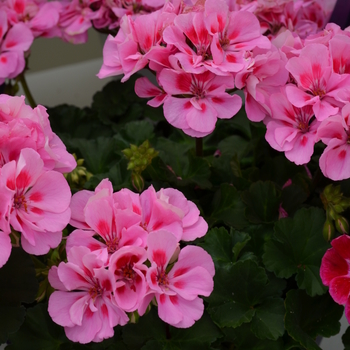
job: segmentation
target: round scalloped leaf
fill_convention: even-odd
[[[303,209],[297,212],[293,218],[287,218],[279,220],[276,224],[274,230],[275,232],[271,240],[265,243],[264,250],[263,261],[267,269],[273,272],[280,278],[288,278],[295,274],[299,288],[304,289],[311,296],[323,294],[327,289],[323,285],[319,275],[319,269],[323,255],[330,246],[324,239],[322,233],[323,226],[325,219],[324,211],[317,208]]]

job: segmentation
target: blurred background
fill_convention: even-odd
[[[90,106],[93,94],[104,86],[112,78],[100,79],[96,76],[102,64],[102,52],[103,46],[106,36],[98,33],[94,30],[90,28],[89,33],[89,41],[85,44],[75,45],[64,42],[60,39],[56,38],[49,39],[45,38],[40,38],[36,39],[31,47],[31,54],[29,60],[29,69],[26,73],[26,79],[33,96],[37,104],[48,106],[53,106],[64,103],[73,104],[80,107]],[[21,89],[19,94],[24,94]]]

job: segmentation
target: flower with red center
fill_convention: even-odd
[[[286,63],[286,69],[292,74],[298,85],[298,87],[292,84],[286,86],[286,92],[288,100],[296,107],[301,108],[307,105],[311,105],[317,119],[321,121],[332,115],[335,115],[338,111],[337,95],[342,88],[348,86],[349,82],[350,76],[337,74],[333,73],[333,69],[330,57],[329,49],[325,46],[321,44],[311,44],[301,49],[299,57],[293,57]]]
[[[342,115],[337,115],[330,117],[322,122],[317,132],[317,137],[323,141],[327,146],[320,158],[319,163],[321,170],[325,176],[333,180],[342,180],[350,177],[350,131],[350,104],[348,103],[342,108]]]
[[[230,95],[224,91],[228,88],[234,88],[233,76],[218,76],[208,71],[201,74],[189,74],[182,71],[177,71],[169,69],[163,69],[159,75],[159,81],[162,87],[168,96],[164,101],[164,116],[171,125],[181,129],[187,134],[194,137],[203,137],[213,132],[217,119],[228,119],[234,116],[240,110],[242,103],[241,98],[237,95]]]
[[[146,292],[147,284],[145,278],[147,267],[143,264],[147,258],[146,250],[141,247],[128,246],[121,248],[110,257],[109,270],[113,272],[118,285],[114,294],[117,304],[124,310],[128,312],[135,311],[139,306],[140,301],[142,300]]]
[[[314,145],[318,139],[316,138],[317,129],[320,124],[315,118],[311,106],[307,106],[300,108],[293,106],[288,100],[284,93],[272,94],[270,103],[272,112],[272,117],[265,120],[267,131],[265,136],[271,147],[279,151],[285,152],[286,157],[298,165],[309,163],[314,150]]]
[[[60,243],[62,235],[62,231],[68,223],[70,218],[70,210],[69,205],[71,197],[70,189],[67,182],[62,174],[55,171],[45,171],[43,162],[38,153],[32,149],[28,148],[21,149],[18,161],[12,161],[6,164],[1,168],[0,179],[0,191],[11,192],[11,199],[12,207],[8,218],[9,222],[13,229],[22,233],[21,238],[21,243],[24,250],[31,254],[41,255],[47,253],[50,248],[55,248]]]
[[[159,317],[165,322],[175,327],[182,328],[186,328],[190,327],[202,316],[204,309],[203,301],[198,295],[209,296],[213,289],[214,264],[209,254],[199,247],[195,246],[187,246],[181,250],[178,255],[178,259],[172,267],[171,260],[174,254],[177,254],[177,240],[175,236],[169,232],[165,231],[157,231],[149,234],[148,239],[148,247],[147,254],[152,266],[148,269],[146,277],[149,287],[149,289],[139,309],[139,314],[142,315],[145,311],[147,306],[154,296],[157,300]]]
[[[112,337],[114,333],[113,327],[119,324],[124,325],[130,320],[125,312],[115,303],[113,293],[118,284],[113,277],[113,273],[105,268],[108,260],[108,253],[106,249],[97,255],[85,247],[72,247],[67,255],[68,263],[61,262],[58,267],[52,267],[49,273],[49,282],[57,290],[50,297],[49,302],[48,311],[54,322],[64,327],[67,337],[73,341],[83,343],[88,343],[92,341],[99,342],[104,339]]]

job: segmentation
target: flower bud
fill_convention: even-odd
[[[335,226],[338,232],[342,233],[343,234],[348,234],[349,232],[349,224],[348,220],[343,217],[344,216],[339,216],[335,221]]]
[[[334,236],[335,230],[334,226],[332,222],[328,220],[326,220],[326,221],[323,228],[323,236],[326,241],[331,241],[331,240]]]
[[[142,191],[144,187],[144,181],[141,175],[133,172],[131,176],[132,184],[135,189],[139,192],[143,192]]]

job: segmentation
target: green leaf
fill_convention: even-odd
[[[261,339],[268,339],[275,340],[284,334],[284,315],[285,311],[284,304],[284,300],[281,298],[270,298],[266,300],[265,299],[264,303],[257,308],[256,312],[251,324],[251,329],[255,336]]]
[[[124,139],[130,143],[135,144],[138,146],[144,142],[145,140],[149,140],[153,138],[154,134],[153,135],[154,128],[152,124],[148,121],[143,120],[141,121],[137,121],[126,123],[124,127],[120,129],[120,133],[123,137]]]
[[[247,206],[246,215],[249,221],[253,223],[269,223],[275,221],[278,217],[279,211],[280,197],[280,193],[272,182],[266,182],[258,181],[250,186],[249,190],[242,193],[242,199]]]
[[[350,327],[348,327],[342,337],[342,341],[344,346],[344,350],[350,350]]]
[[[216,266],[221,266],[225,268],[229,268],[238,258],[242,250],[250,239],[248,234],[231,229],[230,234],[225,228],[221,227],[219,228],[214,228],[208,231],[204,238],[204,242],[201,243],[201,245],[211,256]]]
[[[25,314],[25,310],[21,304],[22,302],[29,303],[34,302],[39,286],[35,274],[35,269],[29,255],[20,248],[12,248],[10,257],[6,264],[0,269],[0,344],[6,342],[9,334],[18,330],[24,319]]]
[[[209,223],[212,225],[218,221],[222,221],[226,224],[235,228],[239,230],[247,226],[248,222],[246,221],[244,213],[245,209],[245,206],[241,200],[238,191],[232,186],[228,184],[222,184],[219,189],[215,194],[213,201],[213,211],[209,219]]]
[[[319,275],[319,269],[323,255],[329,247],[329,244],[323,239],[322,230],[325,219],[323,210],[316,208],[302,209],[296,213],[294,218],[288,218],[279,220],[275,226],[275,233],[272,239],[265,244],[264,249],[263,261],[267,269],[274,272],[279,277],[288,278],[297,273],[296,278],[299,288],[305,289],[308,294],[312,296],[325,293],[326,289],[323,285]]]
[[[218,144],[218,148],[224,156],[225,154],[230,155],[231,157],[235,155],[240,159],[244,154],[249,143],[248,141],[240,136],[236,135],[235,135],[227,137]]]
[[[71,139],[69,142],[69,146],[73,149],[77,151],[85,161],[84,165],[85,165],[88,170],[95,175],[101,173],[108,172],[109,170],[118,160],[116,153],[117,145],[117,141],[113,138],[99,137],[99,138],[90,140],[84,139]]]
[[[210,173],[209,164],[204,158],[196,157],[189,154],[189,160],[188,164],[189,164],[188,168],[184,168],[181,176],[184,181],[188,181],[192,182],[196,184],[201,188],[205,189],[206,188],[211,188],[211,184],[209,180]]]
[[[315,342],[315,338],[319,335],[327,337],[337,334],[340,330],[340,324],[339,320],[343,313],[343,307],[335,303],[329,295],[327,294],[320,296],[311,297],[301,290],[290,290],[287,294],[285,302],[286,309],[285,322],[285,326],[290,336],[304,346],[307,350],[320,350],[320,348]]]
[[[131,171],[127,170],[127,163],[126,159],[123,159],[110,168],[108,172],[102,173],[97,174],[93,176],[85,183],[84,188],[94,190],[96,187],[103,179],[108,178],[112,182],[114,191],[117,191],[123,188],[129,188],[133,190],[131,182]]]
[[[0,303],[7,305],[15,305],[23,302],[30,303],[34,301],[39,286],[35,274],[34,265],[31,260],[29,255],[20,248],[12,248],[10,257],[6,264],[0,269]]]
[[[39,304],[34,307],[28,309],[27,312],[25,322],[19,331],[10,337],[10,344],[8,347],[9,350],[33,349],[50,350],[59,350],[61,344],[68,341],[64,333],[63,327],[56,325],[51,319],[47,311],[47,304]]]
[[[210,348],[210,344],[218,338],[222,336],[222,334],[212,321],[208,314],[204,313],[203,315],[192,327],[183,329],[172,327],[166,324],[158,317],[157,308],[153,307],[147,315],[141,317],[138,323],[134,324],[129,324],[123,327],[123,341],[127,344],[129,349],[176,349],[191,350],[195,348],[205,349]]]
[[[209,349],[211,343],[212,343],[222,336],[222,334],[218,327],[215,325],[207,313],[204,313],[202,317],[197,321],[195,323],[192,327],[183,329],[171,327],[170,330],[171,337],[170,342],[177,346],[177,348],[182,350],[205,349]]]
[[[214,277],[214,282],[215,288],[211,295],[208,299],[209,303],[208,311],[215,323],[222,327],[237,327],[243,323],[251,321],[256,311],[256,305],[261,302],[261,292],[267,283],[267,277],[264,269],[257,266],[257,264],[251,260],[239,261],[227,269],[218,268]]]
[[[155,339],[159,342],[166,341],[166,325],[158,316],[157,312],[157,308],[152,307],[150,311],[145,315],[141,316],[137,324],[129,324],[125,325],[122,329],[122,336],[125,343],[130,349],[140,349],[147,341],[151,339]]]
[[[24,321],[26,312],[25,308],[22,306],[16,306],[6,305],[1,303],[0,306],[0,344],[6,343],[11,333],[16,332],[20,327]]]
[[[234,345],[234,349],[241,350],[284,350],[283,346],[283,342],[281,338],[277,340],[260,339],[255,336],[251,329],[251,324],[243,324],[239,327],[234,329],[230,328],[224,328],[223,331],[226,336],[223,340]]]

